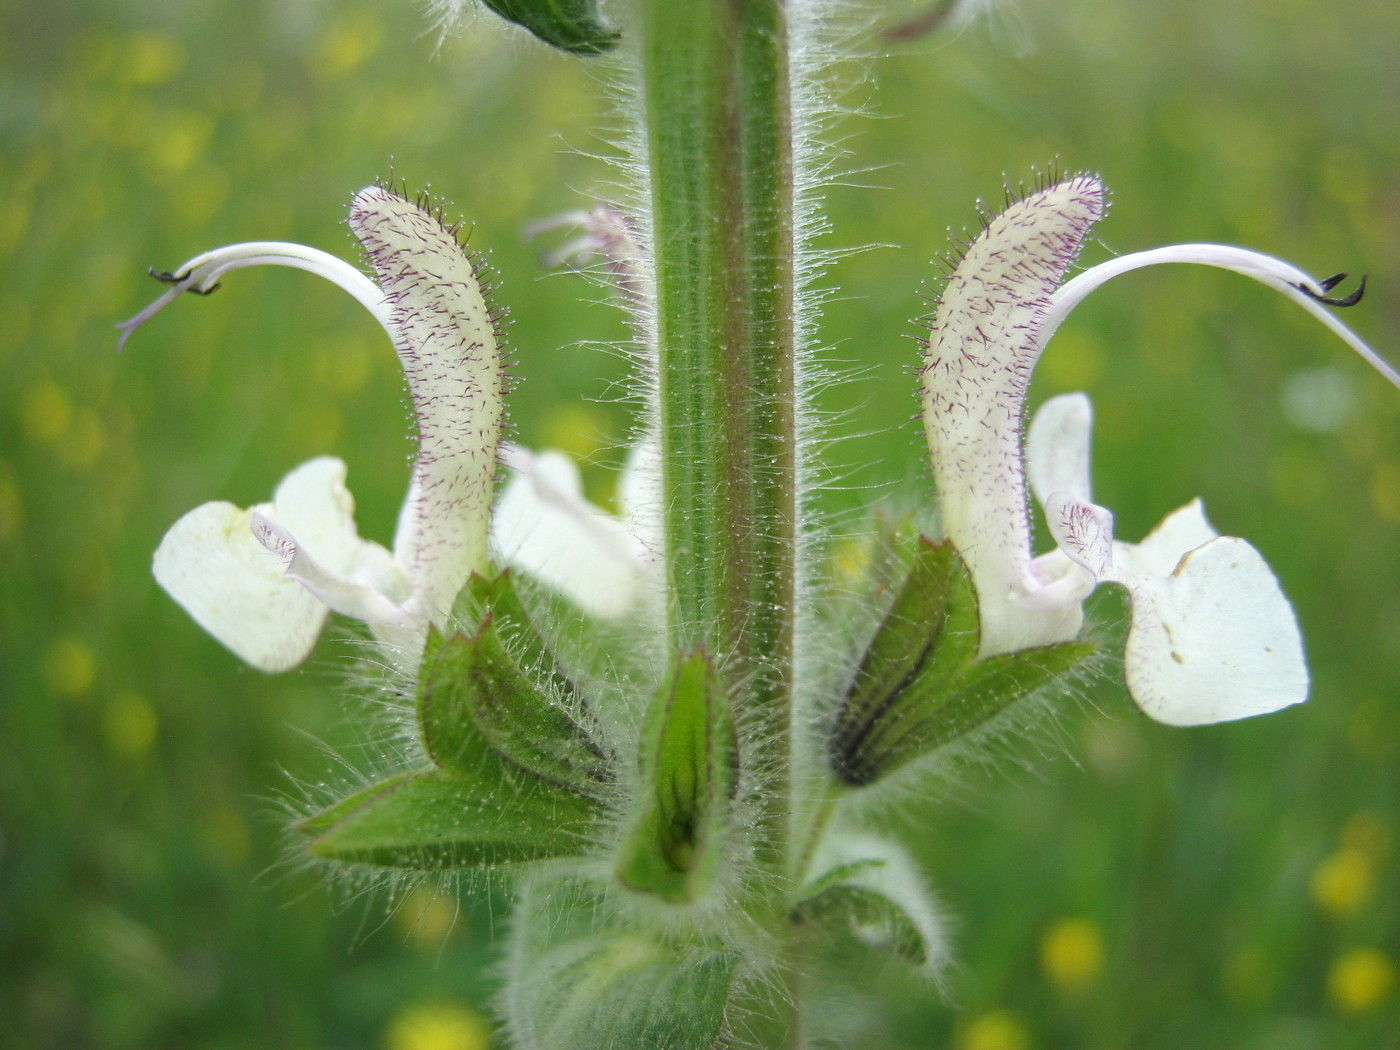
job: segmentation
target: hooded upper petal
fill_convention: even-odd
[[[947,282],[930,329],[921,376],[923,419],[929,443],[944,532],[968,565],[977,589],[982,627],[981,654],[985,656],[1072,639],[1078,634],[1083,617],[1076,601],[1049,609],[1030,609],[1017,602],[1030,571],[1030,533],[1021,437],[1026,387],[1043,342],[1036,337],[1053,295],[1093,223],[1104,213],[1104,191],[1098,180],[1081,175],[1030,194],[991,220],[969,247]]]
[[[425,618],[442,623],[472,572],[486,569],[488,524],[504,410],[504,374],[498,336],[474,264],[436,213],[383,187],[369,187],[355,196],[350,213],[350,226],[363,245],[383,291],[394,343],[408,381],[417,427],[417,448],[408,495],[401,513],[394,545],[395,555],[414,584],[413,604]]]

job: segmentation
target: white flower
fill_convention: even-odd
[[[492,520],[492,548],[499,559],[532,575],[592,615],[614,620],[638,606],[648,586],[657,582],[658,528],[645,515],[655,507],[654,484],[659,459],[654,443],[644,440],[633,448],[619,478],[617,500],[621,514],[616,518],[584,499],[578,467],[567,456],[555,451],[530,452],[517,446],[503,446],[500,459],[513,475],[497,501]]]
[[[1281,290],[1315,314],[1397,386],[1400,378],[1322,307],[1353,302],[1326,298],[1339,278],[1318,282],[1282,261],[1241,249],[1215,245],[1179,245],[1111,260],[1060,285],[1105,202],[1099,181],[1080,175],[1031,194],[989,221],[951,274],[930,329],[922,374],[923,414],[945,533],[968,565],[978,593],[983,657],[1075,639],[1082,625],[1082,602],[1100,581],[1126,585],[1133,601],[1125,664],[1128,689],[1144,712],[1169,725],[1205,724],[1266,713],[1305,699],[1308,681],[1294,614],[1262,556],[1244,540],[1217,536],[1196,501],[1168,516],[1139,546],[1114,541],[1111,512],[1090,502],[1089,471],[1090,407],[1083,394],[1051,399],[1033,422],[1023,460],[1021,434],[1026,389],[1036,359],[1064,316],[1090,291],[1115,275],[1158,262],[1194,262],[1234,270]],[[1027,471],[1058,549],[1033,558],[1026,492]]]
[[[327,456],[293,469],[278,486],[272,502],[244,510],[223,502],[205,504],[181,518],[165,536],[153,559],[156,579],[207,631],[247,662],[266,671],[286,670],[306,659],[330,609],[367,622],[399,662],[414,660],[429,623],[443,624],[458,593],[472,573],[487,569],[488,522],[503,415],[503,369],[495,324],[473,265],[450,230],[429,209],[379,186],[356,195],[348,218],[376,274],[377,285],[345,262],[311,248],[274,242],[234,245],[194,258],[169,279],[173,287],[123,326],[125,337],[183,290],[210,291],[221,275],[246,266],[269,264],[303,268],[332,280],[367,307],[390,335],[405,371],[417,421],[417,447],[409,489],[397,526],[393,553],[357,537],[343,463]]]

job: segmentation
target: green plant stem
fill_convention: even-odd
[[[703,642],[721,655],[728,679],[743,689],[737,700],[760,735],[773,781],[765,783],[762,853],[769,872],[787,877],[793,628],[796,603],[797,473],[793,150],[786,19],[784,0],[641,0],[642,84],[650,175],[665,532],[670,582],[669,635],[677,651]]]

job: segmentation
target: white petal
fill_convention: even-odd
[[[1063,550],[1058,548],[1032,560],[1015,601],[1021,608],[1051,611],[1063,614],[1060,622],[1064,623],[1067,638],[1076,636],[1082,623],[1082,612],[1080,603],[1092,593],[1098,584],[1098,575],[1072,560]]]
[[[366,622],[382,622],[397,626],[413,626],[414,618],[377,590],[335,571],[304,548],[293,534],[266,514],[254,512],[250,523],[253,536],[266,549],[280,560],[287,578],[297,581],[326,606],[339,613]]]
[[[1030,535],[1021,447],[1021,426],[1026,386],[1042,343],[1036,335],[1054,290],[1075,257],[1093,222],[1103,214],[1103,189],[1096,179],[1080,176],[1029,195],[992,220],[970,246],[945,287],[931,329],[922,372],[923,414],[945,533],[967,563],[977,588],[982,618],[982,656],[1067,640],[1066,629],[1079,626],[1077,615],[1063,619],[1018,607],[1014,599],[1030,560]]]
[[[1180,726],[1208,724],[1272,712],[1306,699],[1308,680],[1299,633],[1291,608],[1263,557],[1243,539],[1221,536],[1186,554],[1173,574],[1164,578],[1143,577],[1132,582],[1132,621],[1125,654],[1125,671],[1129,690],[1140,709],[1159,722]]]
[[[408,381],[418,428],[418,446],[410,488],[395,541],[395,554],[416,585],[415,601],[435,622],[443,623],[458,593],[472,572],[486,569],[488,518],[497,465],[497,453],[503,416],[503,369],[494,324],[473,265],[452,234],[430,210],[378,186],[357,193],[350,211],[350,226],[364,247],[383,289],[396,349]]]
[[[321,456],[303,463],[285,476],[274,491],[272,516],[280,526],[296,535],[318,560],[337,572],[346,572],[354,562],[360,542],[354,521],[354,501],[345,484],[347,469],[343,461],[335,457]]]
[[[1088,571],[1096,578],[1103,578],[1111,569],[1113,558],[1113,516],[1107,509],[1075,498],[1063,492],[1054,492],[1047,498],[1044,509],[1047,526],[1058,547],[1071,560]]]
[[[620,522],[583,498],[579,470],[567,456],[551,450],[534,454],[514,446],[502,457],[515,474],[496,504],[493,520],[493,546],[502,560],[533,575],[593,615],[613,619],[626,613],[637,599],[644,574],[645,548]]]
[[[1220,535],[1205,518],[1202,502],[1198,499],[1174,511],[1161,521],[1140,544],[1118,543],[1114,545],[1113,562],[1124,577],[1145,576],[1165,577],[1173,573],[1185,555]]]
[[[1071,393],[1048,399],[1034,415],[1029,426],[1026,443],[1026,462],[1029,481],[1036,498],[1043,504],[1051,493],[1062,492],[1077,500],[1091,502],[1090,443],[1092,424],[1092,408],[1088,397],[1082,393]]]
[[[271,512],[271,504],[245,511],[227,502],[210,502],[194,509],[178,520],[165,535],[153,558],[154,578],[206,631],[249,664],[268,672],[284,671],[301,664],[314,646],[327,614],[327,608],[295,581],[284,578],[281,561],[258,544],[250,529],[253,512]]]

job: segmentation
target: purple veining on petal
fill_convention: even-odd
[[[471,573],[485,565],[488,513],[496,473],[497,451],[503,418],[504,373],[494,315],[485,302],[475,267],[448,227],[427,208],[379,186],[358,193],[351,208],[350,223],[377,274],[395,334],[394,344],[407,378],[417,426],[417,449],[409,495],[401,515],[395,553],[417,585],[416,599],[427,617],[440,620]]]

